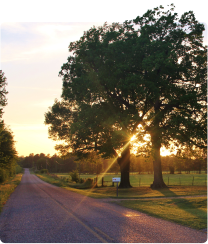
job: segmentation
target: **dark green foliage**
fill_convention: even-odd
[[[79,180],[79,184],[80,182],[81,184],[85,182],[86,181],[82,178],[80,178]]]
[[[83,184],[82,182],[82,185],[78,186],[77,188],[81,189],[85,189],[92,188],[94,186],[93,179],[89,178],[85,180]]]
[[[24,170],[23,169],[20,165],[17,164],[15,168],[16,174],[21,173],[23,173]]]
[[[48,169],[41,169],[39,172],[42,174],[47,174],[48,173]]]
[[[6,78],[3,73],[1,69],[0,71],[0,182],[3,182],[16,173],[16,161],[17,157],[16,153],[15,144],[11,130],[5,125],[3,120],[1,120],[3,112],[3,107],[6,106],[7,102],[6,95],[8,93],[5,88],[7,84],[6,82]]]
[[[9,171],[3,168],[0,168],[0,183],[4,182],[5,181],[9,178],[10,174],[9,176]]]
[[[71,177],[72,181],[75,181],[77,184],[79,181],[79,174],[77,170],[75,170],[69,173],[69,174]]]
[[[70,43],[69,50],[74,55],[69,57],[67,63],[63,64],[60,74],[63,78],[63,84],[62,101],[56,101],[52,108],[45,114],[45,123],[49,125],[49,134],[53,140],[64,140],[65,144],[56,148],[63,154],[71,150],[79,156],[94,150],[105,157],[118,155],[118,150],[122,149],[125,145],[130,147],[129,141],[133,135],[137,134],[137,140],[141,142],[143,136],[148,133],[151,137],[150,146],[153,159],[154,177],[153,188],[165,187],[162,177],[160,150],[162,146],[169,147],[171,143],[187,147],[206,147],[206,117],[206,101],[207,51],[202,42],[202,34],[205,26],[197,21],[192,11],[186,12],[179,19],[177,13],[173,13],[174,7],[164,13],[161,6],[152,10],[148,10],[143,16],[139,16],[131,21],[127,21],[122,24],[115,23],[111,25],[106,24],[102,27],[94,27],[89,30],[76,42]],[[129,156],[121,156],[122,160],[117,160],[123,164],[129,163]],[[129,165],[121,165],[121,169],[126,169],[129,173]],[[121,182],[123,177],[121,171]]]
[[[16,172],[15,167],[16,169],[16,158],[17,160],[16,153],[12,132],[5,126],[3,122],[0,122],[0,182],[4,182],[7,179],[15,174]]]

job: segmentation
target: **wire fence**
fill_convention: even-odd
[[[169,186],[207,186],[207,175],[163,175],[163,179],[166,185]],[[154,179],[154,175],[130,175],[130,182],[132,186],[137,187],[145,186],[149,186],[153,183]],[[109,176],[109,175],[101,178],[97,177],[93,177],[94,183],[98,186],[110,186],[114,185],[112,182],[112,178],[115,176]],[[117,174],[116,177],[120,177]]]

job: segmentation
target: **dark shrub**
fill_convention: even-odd
[[[79,174],[77,170],[75,170],[69,173],[70,177],[71,176],[73,182],[74,180],[77,184],[79,181]]]
[[[9,172],[8,171],[4,169],[0,169],[0,183],[2,183],[8,179],[9,177]]]
[[[48,173],[48,169],[41,169],[40,172],[42,174],[47,174]]]
[[[79,183],[84,183],[85,180],[82,178],[80,178],[79,181]]]

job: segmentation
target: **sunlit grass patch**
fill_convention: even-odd
[[[197,198],[189,198],[171,199],[137,200],[125,200],[115,203],[122,206],[139,211],[146,213],[152,216],[158,217],[163,219],[181,224],[192,228],[199,229],[203,229],[207,228],[207,197],[199,197]]]
[[[22,174],[18,174],[16,175],[12,178],[9,179],[5,182],[1,184],[0,185],[0,212],[1,212],[3,207],[11,194],[15,189],[17,185],[21,182]]]
[[[57,177],[57,178],[50,175],[44,174],[36,174],[39,178],[46,182],[57,186],[62,187],[68,186],[68,183],[65,181]]]

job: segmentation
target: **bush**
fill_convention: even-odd
[[[48,169],[41,169],[40,172],[42,174],[47,174],[48,173]]]
[[[9,177],[9,171],[5,169],[0,169],[0,183],[2,183],[8,179]]]
[[[79,181],[79,183],[84,183],[86,181],[82,178],[80,178]]]
[[[82,185],[83,186],[79,188],[92,188],[94,186],[93,179],[89,178],[87,179],[86,180]]]
[[[23,169],[20,165],[16,165],[15,172],[16,170],[16,174],[21,173],[23,173]]]
[[[70,177],[71,176],[73,182],[74,180],[77,184],[79,181],[79,174],[77,170],[75,170],[69,173]]]

